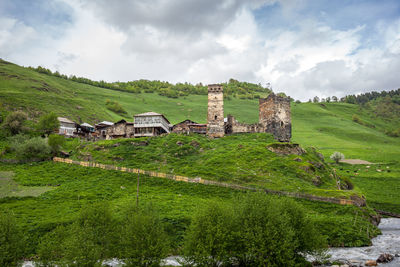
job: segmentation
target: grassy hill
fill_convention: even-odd
[[[366,195],[369,206],[400,213],[400,162],[400,138],[390,137],[384,133],[388,125],[400,125],[400,118],[384,119],[357,105],[342,103],[292,103],[293,142],[307,149],[308,154],[281,156],[269,151],[266,146],[274,142],[268,134],[235,135],[212,141],[202,136],[181,136],[173,134],[163,137],[146,139],[147,145],[138,147],[134,143],[143,139],[127,139],[87,143],[77,139],[67,143],[74,159],[88,159],[116,165],[171,173],[273,189],[308,193],[327,196],[349,196],[353,194]],[[97,87],[40,73],[0,60],[0,112],[3,117],[12,110],[25,110],[34,121],[42,114],[50,112],[78,121],[84,121],[92,124],[104,120],[116,121],[122,118],[131,121],[134,114],[149,111],[164,113],[173,124],[188,118],[201,123],[206,122],[207,95],[192,95],[176,98],[168,98],[155,93],[133,93]],[[109,202],[116,213],[124,206],[135,200],[136,177],[128,174],[50,162],[28,164],[0,164],[0,182],[14,185],[10,189],[24,190],[22,194],[13,196],[3,190],[1,194],[9,196],[0,200],[0,208],[12,209],[16,214],[19,224],[29,232],[29,241],[32,246],[30,253],[34,253],[37,238],[58,224],[71,222],[84,204],[99,201]],[[200,205],[207,205],[209,200],[229,201],[237,195],[246,193],[228,189],[172,182],[144,176],[141,189],[141,200],[155,203],[178,245],[193,213]],[[356,207],[298,200],[307,208],[307,212],[317,223],[332,245],[365,245],[369,243],[369,238],[377,233],[376,229],[369,221],[370,208],[361,211]],[[258,122],[258,99],[239,99],[234,97],[224,102],[225,114],[232,114],[240,121],[249,123]],[[359,158],[380,164],[365,166],[333,165],[328,156],[335,151],[340,151],[348,158]],[[355,184],[355,190],[337,190],[331,174],[332,168],[336,168],[339,175]],[[106,108],[107,100],[119,103],[127,113],[122,116]],[[313,149],[306,147],[314,147],[325,156],[325,162],[320,160]],[[314,179],[318,176],[320,180],[317,186]],[[359,118],[355,122],[354,115]],[[300,158],[300,162],[293,159]]]

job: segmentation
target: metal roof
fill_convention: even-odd
[[[170,124],[169,120],[162,114],[161,114],[154,112],[145,112],[147,113],[143,113],[134,115],[134,117],[139,117],[154,116],[162,116],[168,123],[169,124]]]
[[[58,122],[69,123],[76,123],[66,118],[62,117],[58,117],[56,118],[60,121]]]
[[[93,126],[87,123],[83,123],[82,125],[81,123],[81,126],[94,128]]]

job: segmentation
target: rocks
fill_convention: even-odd
[[[302,155],[306,153],[304,149],[301,148],[299,144],[295,144],[279,143],[274,143],[276,144],[271,144],[266,147],[268,150],[277,154],[284,155],[288,155],[293,154],[298,155]]]
[[[323,164],[319,162],[312,161],[308,161],[308,163],[312,164],[315,168],[319,169],[323,169],[325,168]]]
[[[119,147],[120,145],[120,143],[116,143],[111,146],[113,147]]]
[[[200,145],[199,142],[195,141],[197,140],[192,140],[190,143],[190,145],[194,147],[198,147]]]
[[[390,254],[386,253],[382,253],[384,254],[381,254],[378,258],[376,262],[381,263],[386,263],[391,262],[394,258],[394,256]]]
[[[377,262],[374,260],[369,260],[367,261],[366,261],[364,265],[367,266],[377,266]]]
[[[322,184],[321,177],[317,175],[318,176],[313,177],[312,181],[315,186],[320,186]]]
[[[176,145],[181,146],[183,145],[183,142],[182,141],[178,141],[177,140]]]
[[[294,158],[296,159],[292,159],[297,162],[302,162],[302,159],[300,158]]]
[[[148,145],[148,141],[140,141],[138,142],[132,142],[130,143],[134,146],[147,146]]]

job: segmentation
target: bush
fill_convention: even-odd
[[[155,211],[149,206],[146,209],[137,209],[133,208],[129,209],[125,218],[121,231],[120,243],[121,247],[120,251],[121,253],[120,258],[123,259],[127,266],[158,266],[160,263],[167,255],[170,245],[168,238],[164,230],[160,219]]]
[[[6,118],[3,124],[2,123],[2,128],[8,132],[9,134],[14,135],[21,133],[27,130],[26,126],[25,125],[27,118],[27,114],[21,111],[16,111],[11,113],[6,117]]]
[[[38,123],[37,128],[40,133],[45,135],[49,135],[59,128],[60,124],[58,120],[57,116],[55,113],[51,112],[51,113],[46,114],[41,117]]]
[[[227,265],[254,266],[304,266],[308,264],[303,255],[307,253],[314,253],[319,252],[325,247],[325,240],[316,230],[311,220],[305,216],[305,210],[291,199],[270,198],[264,194],[255,194],[251,193],[246,196],[237,200],[228,207],[223,207],[217,204],[213,203],[198,212],[194,218],[185,238],[185,258],[190,264],[212,266]]]
[[[50,147],[53,154],[53,155],[57,155],[60,151],[62,146],[64,145],[66,141],[64,136],[56,134],[50,134],[47,141]]]
[[[400,128],[396,129],[398,130],[386,131],[385,130],[385,134],[392,137],[400,137]]]
[[[65,247],[65,241],[69,234],[69,229],[64,226],[59,226],[52,231],[47,233],[41,238],[37,249],[40,262],[39,266],[56,266],[63,258],[66,252]]]
[[[107,100],[106,103],[106,108],[118,114],[122,115],[127,114],[127,113],[119,103],[115,101]]]
[[[342,161],[345,157],[344,154],[343,154],[339,152],[334,152],[330,157],[330,159],[334,160],[337,165],[341,159]]]
[[[14,217],[11,213],[7,211],[1,210],[0,213],[0,266],[17,266],[18,261],[21,259],[23,251],[23,239],[21,233],[16,225]]]
[[[35,137],[30,139],[29,139],[22,143],[16,144],[15,143],[13,147],[16,152],[17,156],[20,160],[45,160],[50,158],[51,154],[51,149],[47,142],[46,143],[46,139],[39,137]]]

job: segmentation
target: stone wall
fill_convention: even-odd
[[[223,137],[225,132],[224,121],[223,98],[223,88],[221,85],[213,84],[208,86],[208,105],[207,128],[207,135],[211,137]]]
[[[133,123],[128,123],[124,122],[126,123],[117,123],[107,128],[106,129],[106,139],[110,139],[122,137],[128,137],[126,138],[133,137],[134,133],[134,128]]]
[[[264,125],[259,123],[251,124],[241,123],[236,120],[232,115],[228,115],[227,120],[225,124],[225,132],[226,134],[245,133],[260,133],[265,132],[265,127]]]
[[[259,98],[259,123],[265,126],[265,132],[273,134],[275,138],[279,141],[290,141],[291,135],[291,121],[290,100],[289,98],[278,96],[272,93],[266,98]]]

